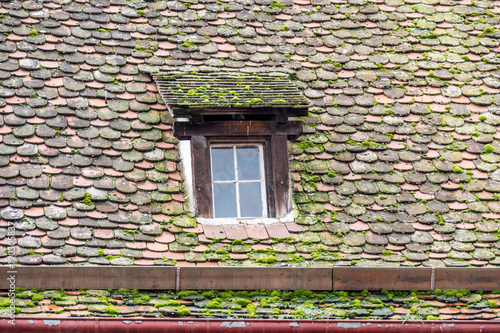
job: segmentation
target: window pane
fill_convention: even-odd
[[[240,203],[241,217],[262,217],[262,202],[261,183],[240,183],[239,186],[240,199]]]
[[[215,205],[214,217],[224,218],[225,217],[237,217],[236,191],[236,183],[213,183],[214,189],[214,207]]]
[[[212,169],[213,181],[218,181],[235,180],[234,156],[233,147],[218,147],[216,148],[212,148]]]
[[[238,147],[237,150],[238,172],[238,180],[260,180],[259,150],[258,147]]]

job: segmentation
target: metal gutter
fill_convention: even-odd
[[[185,318],[179,319],[167,318],[163,319],[139,318],[55,318],[21,317],[16,318],[14,326],[8,323],[9,318],[0,316],[0,329],[1,333],[22,332],[42,332],[46,333],[59,332],[86,333],[94,332],[101,333],[112,333],[116,332],[123,333],[194,332],[200,333],[205,332],[295,332],[382,332],[386,333],[399,332],[437,332],[441,333],[452,332],[469,332],[496,333],[500,331],[500,321],[433,321],[367,320],[296,320],[274,319],[189,319]]]

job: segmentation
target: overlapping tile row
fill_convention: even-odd
[[[314,292],[303,290],[291,292],[261,290],[257,291],[181,291],[177,293],[170,291],[153,293],[135,290],[110,290],[65,291],[61,290],[29,291],[20,291],[15,305],[20,317],[66,318],[71,317],[119,317],[142,318],[165,318],[174,317],[197,318],[211,317],[224,318],[267,318],[290,319],[355,319],[420,321],[425,320],[500,320],[499,315],[500,296],[495,293],[474,293],[464,290],[437,291],[433,293],[402,292],[392,293],[385,291],[381,293],[369,293],[365,291],[357,293],[337,292]],[[10,298],[3,298],[0,303],[5,301],[10,305]]]
[[[0,247],[8,247],[8,223],[15,224],[17,259],[20,264],[175,264],[224,265],[359,265],[490,266],[499,264],[499,137],[499,32],[499,2],[486,1],[374,1],[286,0],[198,1],[57,0],[53,1],[0,1],[0,22],[0,183],[1,227]],[[197,225],[185,212],[180,161],[168,114],[150,74],[173,71],[196,72],[221,70],[255,73],[283,72],[292,75],[311,102],[310,115],[304,119],[304,135],[289,146],[297,218],[293,224],[262,227],[221,228],[215,233],[213,227]],[[7,263],[7,253],[2,252],[1,263]]]
[[[181,72],[167,72],[154,75],[155,81],[158,85],[160,94],[166,103],[173,108],[173,116],[178,116],[182,112],[188,115],[197,114],[200,109],[219,108],[243,108],[252,110],[254,108],[302,108],[307,110],[309,102],[286,74],[278,74],[272,75],[262,74],[258,75],[221,72],[212,73],[204,75]]]
[[[143,19],[125,13],[132,10],[126,5],[112,5],[105,1],[70,2],[66,1],[42,2],[5,1],[1,3],[0,72],[1,135],[0,152],[1,261],[8,262],[7,253],[3,251],[9,244],[9,226],[14,226],[17,243],[15,257],[19,264],[104,264],[127,265],[143,262],[150,264],[164,257],[174,236],[163,229],[162,223],[170,223],[172,218],[184,212],[178,151],[171,130],[171,122],[147,69],[155,67],[161,59],[151,55],[154,42],[140,38],[136,25],[143,27]]]

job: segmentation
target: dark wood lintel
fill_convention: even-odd
[[[219,136],[262,136],[285,135],[290,139],[298,137],[302,132],[302,121],[291,121],[286,124],[280,124],[270,121],[207,121],[202,124],[198,124],[194,125],[186,122],[176,122],[174,125],[174,135],[179,139],[188,139],[193,136],[204,136],[208,137]]]

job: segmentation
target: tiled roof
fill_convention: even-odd
[[[157,265],[426,266],[496,266],[500,264],[499,224],[500,212],[500,143],[499,45],[500,3],[488,1],[468,1],[358,0],[338,1],[322,0],[160,1],[150,2],[115,0],[65,1],[0,1],[0,208],[0,250],[8,247],[7,226],[15,225],[16,258],[21,265]],[[190,217],[182,189],[181,163],[169,116],[150,74],[173,71],[211,73],[224,70],[256,74],[283,73],[292,75],[312,106],[304,119],[304,135],[289,145],[294,200],[297,206],[296,222],[264,226],[201,226]],[[2,264],[8,262],[7,252],[0,251]]]
[[[392,292],[370,293],[366,291],[353,293],[341,292],[315,292],[300,290],[289,292],[260,290],[260,291],[217,291],[143,292],[123,289],[119,290],[97,290],[75,291],[54,290],[36,291],[19,291],[16,306],[20,312],[18,320],[25,316],[51,318],[82,317],[167,318],[176,317],[203,318],[207,317],[226,318],[267,318],[290,319],[355,319],[420,321],[425,320],[499,320],[500,298],[499,294],[474,293],[464,290],[441,290],[434,292]],[[0,301],[10,301],[10,298],[0,298]]]
[[[306,115],[309,103],[297,86],[286,75],[271,75],[267,74],[255,75],[244,73],[225,72],[209,73],[187,73],[177,73],[155,74],[154,78],[158,85],[160,93],[168,105],[175,106],[173,115],[198,114],[203,110],[215,108],[221,113],[236,108],[254,109],[259,108],[296,109],[300,115]]]

